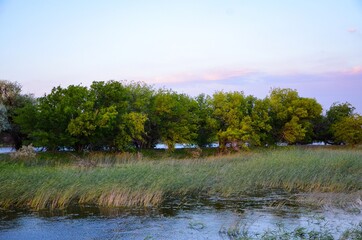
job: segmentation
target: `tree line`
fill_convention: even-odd
[[[142,148],[152,148],[158,143],[166,144],[169,150],[173,150],[175,143],[185,143],[196,144],[201,147],[218,141],[221,151],[239,150],[257,146],[262,146],[280,143],[297,144],[304,144],[320,141],[331,144],[358,144],[362,142],[362,117],[355,113],[355,108],[349,103],[335,103],[322,115],[322,107],[315,99],[301,97],[296,90],[275,88],[263,100],[250,95],[246,95],[241,91],[228,92],[217,91],[212,96],[201,94],[194,98],[165,88],[157,89],[143,82],[95,81],[88,87],[77,85],[71,85],[65,88],[55,86],[50,93],[38,98],[21,93],[21,86],[17,83],[1,80],[0,85],[0,130],[3,141],[11,143],[18,149],[24,144],[45,147],[49,150],[55,150],[60,146],[72,147],[77,150],[97,150],[130,151]]]

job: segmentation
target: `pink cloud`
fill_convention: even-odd
[[[146,82],[155,83],[178,83],[182,82],[201,81],[215,81],[224,80],[233,78],[246,76],[257,72],[248,69],[218,69],[214,70],[202,71],[197,72],[185,73],[179,73],[168,75],[151,77],[146,79],[141,77],[137,78],[142,80]]]
[[[350,69],[345,70],[347,71],[342,72],[342,74],[355,75],[362,74],[362,66],[357,66],[353,67]]]
[[[354,33],[357,32],[357,29],[355,28],[350,28],[346,30],[350,33]]]
[[[199,80],[207,80],[214,81],[231,78],[245,76],[253,73],[255,72],[247,69],[240,69],[238,70],[221,70],[211,71],[200,76]]]

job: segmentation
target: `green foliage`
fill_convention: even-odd
[[[11,142],[17,150],[21,147],[23,138],[26,136],[22,133],[18,124],[16,124],[15,119],[17,116],[17,110],[25,105],[33,102],[33,97],[30,95],[25,95],[21,94],[21,86],[17,83],[4,80],[0,80],[0,132],[5,132],[11,138]]]
[[[362,116],[356,114],[356,115],[345,117],[341,119],[334,124],[332,126],[332,131],[334,135],[335,140],[341,142],[352,145],[353,146],[357,144],[361,144],[362,142]]]
[[[91,95],[94,96],[95,108],[98,109],[102,107],[106,107],[115,106],[118,113],[121,114],[125,113],[129,107],[130,94],[126,87],[120,82],[114,80],[106,82],[101,81],[99,82],[93,82],[90,88]]]
[[[198,117],[198,127],[196,143],[201,147],[206,145],[217,141],[217,124],[215,120],[212,115],[213,114],[213,110],[212,99],[210,96],[204,94],[200,94],[195,98],[195,102],[196,100],[198,107],[197,105],[196,113]]]
[[[317,139],[325,142],[331,144],[341,144],[342,141],[339,139],[337,139],[333,129],[333,126],[347,117],[353,117],[354,113],[354,109],[355,109],[350,103],[346,102],[347,103],[333,103],[331,107],[327,111],[325,116],[321,116],[319,120],[315,123],[314,128],[315,128],[316,136]]]
[[[150,119],[152,114],[152,100],[155,94],[153,87],[144,83],[140,82],[130,82],[125,85],[130,93],[130,107],[129,112],[139,113],[141,117],[139,123],[143,122],[143,131],[140,126],[136,127],[144,132],[140,133],[143,137],[135,137],[137,138],[132,137],[134,144],[137,148],[145,148],[143,147],[151,148],[159,139],[156,137],[159,136],[156,132],[153,124]],[[143,119],[147,119],[144,122]]]
[[[95,101],[95,109],[100,111],[101,118],[100,122],[103,126],[100,125],[94,139],[94,144],[99,147],[107,146],[118,150],[123,151],[142,147],[146,140],[146,129],[150,108],[150,104],[153,93],[153,89],[149,86],[143,83],[137,82],[124,82],[110,81],[108,82],[95,82],[91,85],[90,92],[94,97]]]
[[[0,104],[0,132],[2,132],[6,130],[10,129],[10,126],[11,127],[9,122],[8,115],[6,107],[2,104]]]
[[[97,130],[103,131],[104,129],[111,128],[111,124],[115,119],[117,115],[117,112],[114,106],[110,106],[112,107],[98,109],[94,109],[86,111],[82,111],[76,118],[72,118],[69,123],[67,129],[72,136],[76,136],[78,139],[83,138],[85,139],[84,145],[92,141],[91,137],[95,136]]]
[[[352,116],[354,113],[355,108],[349,103],[347,102],[343,103],[333,103],[332,105],[326,113],[326,117],[329,122],[329,123],[333,124],[343,119],[343,118]]]
[[[140,147],[144,141],[145,129],[145,124],[147,120],[147,115],[143,113],[131,112],[132,113],[124,114],[122,117],[122,122],[119,126],[120,133],[116,139],[117,148],[119,149],[126,150],[130,150],[130,148],[135,147]]]
[[[291,144],[299,142],[311,142],[313,137],[313,121],[319,117],[322,111],[322,107],[315,99],[299,97],[297,91],[289,89],[284,89],[276,88],[271,91],[269,98],[271,110],[270,114],[272,121],[272,141],[285,142]]]
[[[151,121],[159,136],[159,140],[166,144],[171,152],[172,151],[176,143],[190,143],[195,141],[197,136],[198,122],[198,117],[196,113],[197,106],[197,102],[184,94],[178,94],[172,91],[161,89],[156,94],[153,99],[152,104]]]
[[[263,100],[258,100],[251,96],[244,97],[243,92],[218,92],[213,95],[212,105],[213,103],[213,115],[218,131],[218,138],[221,148],[224,149],[228,146],[232,146],[234,150],[239,150],[239,148],[246,148],[250,145],[260,146],[265,139],[268,132],[271,128],[269,124],[269,118],[267,110],[267,102]]]
[[[33,114],[33,119],[27,122],[26,117],[17,121],[29,127],[34,121],[34,123],[28,133],[35,146],[46,146],[49,150],[55,149],[59,146],[74,146],[79,145],[83,140],[77,136],[72,135],[68,130],[68,126],[71,121],[75,121],[84,110],[84,106],[87,105],[88,92],[86,87],[72,85],[65,89],[59,87],[53,88],[51,93],[43,97],[39,98],[33,109],[28,105],[23,113]],[[84,129],[79,130],[84,132]]]
[[[295,116],[294,115],[290,121],[285,123],[284,127],[282,129],[282,139],[289,143],[294,143],[298,141],[300,141],[304,139],[306,133],[306,129],[303,128],[301,124],[299,124],[299,118]]]
[[[90,88],[72,85],[66,88],[57,87],[53,89],[51,93],[38,99],[35,104],[28,104],[17,110],[16,122],[22,127],[22,131],[29,135],[29,140],[36,146],[41,146],[46,147],[50,150],[53,150],[60,146],[67,146],[72,147],[78,150],[89,149],[101,149],[106,147],[112,149],[124,151],[133,147],[140,147],[143,142],[146,134],[145,129],[149,109],[150,99],[153,92],[151,88],[146,85],[134,82],[126,84],[114,81],[107,82],[93,82]]]
[[[243,92],[216,92],[212,97],[202,94],[194,98],[165,89],[154,90],[151,86],[141,82],[122,82],[112,81],[93,82],[89,88],[81,86],[56,87],[52,89],[51,93],[37,99],[21,94],[19,84],[6,81],[0,81],[1,96],[0,101],[0,131],[11,134],[18,149],[23,141],[27,144],[32,143],[36,146],[47,147],[50,151],[66,145],[78,150],[99,150],[106,149],[118,151],[125,151],[143,148],[151,148],[158,143],[165,143],[172,152],[175,143],[195,143],[202,146],[218,141],[222,151],[246,149],[271,143],[286,142],[290,144],[309,143],[315,140],[338,143],[343,139],[336,135],[334,126],[348,116],[352,116],[354,108],[348,103],[333,104],[324,117],[321,115],[322,109],[315,99],[300,97],[296,90],[275,88],[266,99],[258,99],[252,96],[245,96]],[[342,140],[347,141],[354,145],[357,140]]]

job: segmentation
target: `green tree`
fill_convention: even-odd
[[[325,115],[321,115],[320,117],[316,119],[314,123],[314,127],[315,139],[318,141],[322,141],[329,144],[340,144],[341,142],[335,139],[334,134],[332,130],[332,126],[346,117],[353,117],[355,108],[350,104],[351,103],[346,102],[344,103],[333,103],[329,109],[327,110]]]
[[[98,141],[97,146],[108,146],[123,151],[128,149],[141,148],[147,139],[147,133],[150,129],[150,126],[148,122],[148,117],[150,110],[151,99],[153,95],[153,91],[152,87],[140,82],[127,82],[109,81],[107,82],[93,82],[90,89],[91,93],[95,99],[95,109],[99,109],[104,108],[108,109],[112,107],[116,113],[112,119],[112,124],[105,128],[99,128],[95,138]]]
[[[210,96],[203,94],[199,94],[195,99],[197,103],[198,106],[196,110],[196,113],[198,117],[198,132],[196,141],[199,147],[218,141],[217,140],[217,128],[216,126],[217,124],[215,120],[212,116],[213,112],[212,102],[212,98]]]
[[[120,133],[115,139],[118,149],[127,150],[133,150],[136,148],[141,148],[144,141],[145,131],[145,123],[147,120],[147,115],[142,113],[136,112],[132,112],[122,115],[122,119],[121,124],[117,127],[119,127]]]
[[[321,105],[314,99],[308,98],[303,98],[299,96],[297,90],[276,88],[271,91],[269,98],[270,104],[270,114],[272,121],[272,142],[285,142],[292,144],[299,142],[311,142],[313,139],[313,121],[321,115],[322,109]]]
[[[21,132],[19,126],[15,123],[14,119],[16,118],[17,114],[17,110],[27,104],[33,102],[33,97],[30,95],[26,95],[21,93],[21,86],[17,83],[4,80],[0,80],[0,108],[1,132],[2,132],[10,137],[12,143],[16,149],[19,149],[22,145],[23,140],[25,136]]]
[[[114,123],[117,116],[117,112],[113,106],[112,107],[97,109],[87,109],[80,112],[76,118],[72,118],[68,124],[67,131],[73,136],[77,137],[78,141],[78,149],[80,150],[86,146],[91,150],[94,146],[98,146],[103,145],[96,139],[97,132],[101,132],[106,130],[112,128]]]
[[[197,103],[195,100],[184,94],[178,94],[170,90],[160,89],[155,95],[152,100],[152,112],[150,116],[150,120],[152,125],[152,132],[159,140],[167,145],[171,152],[174,148],[175,143],[190,143],[195,142],[197,136],[198,120],[196,113]]]
[[[150,110],[150,100],[153,93],[151,88],[144,84],[133,82],[129,83],[125,83],[114,81],[106,82],[93,82],[90,88],[72,85],[66,88],[57,87],[53,89],[51,93],[38,99],[35,104],[29,104],[18,110],[19,115],[17,119],[18,124],[22,126],[22,131],[28,134],[30,140],[37,146],[45,146],[49,149],[55,149],[59,146],[71,146],[78,150],[86,149],[102,149],[106,147],[115,150],[119,150],[123,151],[135,147],[140,147],[144,141],[146,135],[145,124],[148,118],[147,115]]]
[[[130,96],[128,114],[132,112],[134,116],[130,119],[128,115],[127,115],[122,118],[129,122],[133,118],[132,123],[128,126],[133,126],[140,130],[142,129],[140,123],[143,123],[142,131],[139,131],[139,135],[136,137],[132,136],[129,138],[133,139],[133,143],[134,147],[138,148],[142,148],[146,147],[150,148],[158,141],[157,134],[154,127],[155,127],[150,120],[150,117],[152,109],[152,100],[155,94],[155,91],[152,86],[146,84],[141,82],[126,82],[125,86],[128,90],[130,92]],[[128,130],[129,134],[134,131]],[[138,118],[133,117],[138,116]]]
[[[59,146],[71,146],[77,149],[81,149],[84,144],[84,140],[82,136],[72,135],[68,128],[69,124],[73,119],[77,119],[84,110],[84,106],[87,105],[88,100],[88,91],[86,87],[72,85],[66,88],[57,87],[52,89],[51,93],[38,99],[38,103],[36,106],[36,113],[37,123],[34,130],[31,134],[34,140],[34,144],[46,146],[51,150],[55,150]]]
[[[66,88],[57,87],[52,89],[51,93],[40,98],[33,104],[28,104],[18,110],[18,114],[16,121],[21,127],[22,131],[28,135],[31,142],[36,146],[41,146],[46,147],[50,150],[55,150],[59,146],[70,146],[80,150],[88,143],[87,139],[91,134],[92,128],[90,120],[89,108],[93,105],[93,100],[86,87],[72,85]]]
[[[345,117],[333,124],[331,128],[335,139],[337,141],[352,145],[353,146],[357,144],[361,144],[362,142],[362,116],[361,116],[357,114],[354,115]]]
[[[354,115],[354,111],[355,109],[351,104],[347,102],[343,103],[339,103],[335,102],[335,104],[334,102],[326,113],[326,117],[329,123],[332,124],[336,123],[346,117],[350,117]]]
[[[316,126],[317,128],[316,133],[317,131],[317,136],[319,140],[329,144],[339,144],[342,142],[335,138],[335,136],[333,132],[332,126],[337,123],[343,119],[347,117],[353,117],[355,108],[350,104],[350,103],[347,102],[343,103],[333,103],[329,109],[327,110],[326,115],[322,117]]]
[[[28,144],[33,143],[34,139],[32,138],[33,132],[33,131],[37,131],[36,130],[38,124],[37,109],[37,104],[38,100],[36,99],[31,100],[33,101],[28,101],[24,106],[20,107],[15,110],[16,113],[14,117],[14,122],[19,128],[22,134],[25,136],[23,140],[24,144]],[[45,145],[41,145],[39,146],[43,146]]]
[[[270,103],[268,99],[262,99],[264,100],[254,98],[253,106],[252,111],[250,117],[251,117],[255,134],[254,135],[254,145],[263,145],[267,144],[272,127],[270,123],[271,120],[269,115]]]
[[[0,104],[0,132],[2,132],[10,129],[10,127],[11,127],[9,122],[8,115],[6,107],[2,104]]]
[[[221,150],[225,151],[227,146],[231,146],[233,149],[238,151],[241,148],[247,148],[251,145],[260,145],[265,139],[269,130],[270,132],[269,118],[268,114],[267,101],[259,100],[254,97],[250,96],[245,97],[243,92],[216,92],[213,96],[213,116],[216,122],[218,133],[218,138]]]

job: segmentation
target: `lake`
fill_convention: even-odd
[[[303,227],[309,231],[326,231],[333,234],[336,239],[347,229],[357,225],[362,219],[361,209],[344,210],[335,208],[320,208],[308,206],[302,206],[293,201],[287,194],[271,193],[266,196],[248,197],[240,199],[205,198],[181,199],[169,199],[161,206],[157,208],[135,208],[131,209],[113,208],[101,208],[93,206],[74,206],[65,210],[51,211],[47,210],[35,212],[23,210],[0,210],[0,239],[18,240],[27,239],[135,239],[230,239],[244,231],[256,238],[266,232],[278,229],[278,231],[291,231],[299,227]]]

